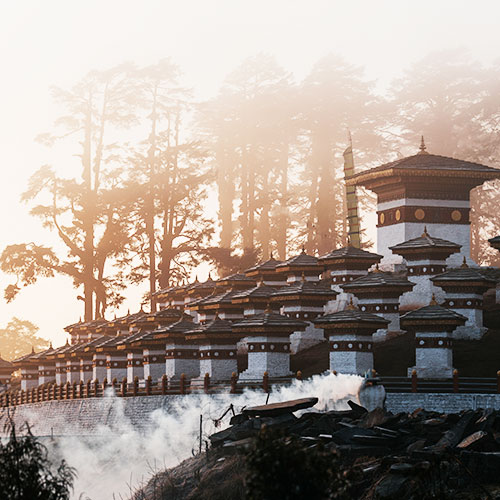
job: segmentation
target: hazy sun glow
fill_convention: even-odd
[[[461,48],[475,59],[488,63],[498,57],[500,4],[493,1],[466,2],[457,0],[408,2],[400,1],[310,1],[282,0],[245,2],[232,0],[166,1],[30,1],[2,3],[0,10],[0,34],[2,74],[0,81],[0,144],[3,180],[1,184],[0,207],[3,214],[0,248],[10,243],[35,241],[55,245],[56,239],[28,214],[28,207],[20,203],[20,194],[25,190],[29,176],[42,164],[51,163],[62,172],[79,169],[77,160],[68,156],[55,157],[53,152],[33,140],[37,135],[50,129],[58,112],[49,94],[50,85],[69,88],[91,69],[103,69],[129,60],[140,66],[154,63],[163,57],[172,57],[185,73],[184,79],[200,101],[216,94],[222,81],[244,58],[263,52],[275,55],[279,63],[299,80],[307,75],[314,63],[329,52],[337,53],[351,63],[364,67],[367,76],[375,81],[378,91],[382,93],[389,82],[411,64],[434,50]],[[11,305],[0,300],[0,325],[6,324],[13,315],[40,325],[40,334],[59,344],[65,339],[62,327],[77,320],[82,312],[69,279],[58,277],[25,289]],[[131,289],[122,311],[138,309],[142,289]],[[1,275],[0,290],[12,279]]]

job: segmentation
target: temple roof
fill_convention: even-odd
[[[463,266],[463,267],[450,269],[443,273],[437,275],[431,278],[431,281],[436,282],[479,282],[495,284],[497,280],[487,276],[487,273],[479,268],[472,268]]]
[[[307,327],[307,323],[267,310],[263,313],[252,316],[238,321],[233,324],[233,328],[235,329],[259,327],[285,327],[291,330],[296,329],[303,329]]]
[[[281,268],[294,267],[309,267],[314,268],[318,267],[318,258],[310,255],[306,254],[304,250],[301,253],[277,265],[275,269],[280,270]]]
[[[193,283],[184,287],[185,291],[187,292],[191,292],[196,290],[200,290],[213,289],[216,283],[209,275],[208,279],[206,281],[202,282],[198,282],[197,280]]]
[[[349,283],[343,284],[340,286],[346,290],[350,290],[358,288],[369,288],[381,286],[388,286],[396,288],[411,288],[415,285],[403,275],[390,272],[375,271],[355,279]]]
[[[459,324],[465,323],[466,319],[465,317],[452,310],[443,307],[436,304],[432,304],[404,314],[401,318],[402,326],[404,322],[414,320],[423,321],[431,323],[437,320],[450,320],[455,321]]]
[[[279,264],[282,264],[282,261],[278,261],[272,257],[271,258],[264,262],[256,264],[256,265],[244,271],[246,273],[245,274],[257,272],[262,271],[274,271]]]
[[[0,369],[6,368],[10,368],[14,369],[14,367],[12,363],[4,359],[0,356]]]
[[[221,333],[223,334],[232,332],[232,323],[229,321],[220,319],[217,315],[213,320],[201,325],[193,325],[193,328],[188,332],[190,335],[205,334],[217,334]]]
[[[393,161],[368,170],[356,173],[351,178],[346,181],[348,185],[362,185],[371,180],[376,178],[387,177],[394,175],[413,175],[415,176],[424,175],[428,172],[432,171],[448,177],[452,176],[467,177],[472,176],[487,179],[500,178],[500,170],[489,167],[478,163],[466,161],[444,156],[420,152],[418,154]]]
[[[229,275],[218,280],[217,280],[216,284],[218,285],[223,284],[227,282],[228,284],[238,282],[255,282],[254,278],[249,277],[243,273],[234,273],[230,275]]]
[[[363,323],[378,324],[382,327],[389,324],[389,321],[380,316],[355,308],[348,308],[347,309],[315,318],[312,323],[319,324],[355,323]]]
[[[332,251],[318,258],[318,262],[319,261],[334,259],[366,259],[375,262],[381,260],[383,256],[375,253],[369,252],[365,250],[351,246],[347,246]]]
[[[112,337],[108,335],[101,335],[89,341],[77,344],[75,344],[73,349],[71,349],[71,354],[81,352],[90,347],[96,348],[113,338],[118,338],[115,336]]]
[[[250,289],[240,291],[232,297],[232,301],[233,300],[248,298],[268,298],[276,290],[274,287],[270,287],[262,284],[260,284]]]
[[[390,247],[389,247],[396,255],[399,251],[424,249],[425,250],[434,249],[448,249],[453,251],[450,253],[458,252],[461,247],[459,244],[443,239],[430,236],[425,229],[424,232],[421,236]]]
[[[314,295],[324,297],[333,297],[340,293],[331,289],[331,283],[323,281],[313,282],[305,280],[301,280],[280,288],[272,293],[272,297],[288,296],[293,295]]]
[[[193,322],[185,319],[181,319],[181,320],[166,327],[162,327],[150,333],[152,337],[150,338],[162,338],[172,336],[181,336],[187,332],[192,331],[194,326]]]

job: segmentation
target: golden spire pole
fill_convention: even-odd
[[[358,203],[355,186],[346,186],[346,194],[347,216],[349,227],[348,237],[350,246],[360,248],[361,243],[360,240],[360,232],[358,212]],[[346,180],[353,176],[355,172],[354,169],[354,165],[352,145],[352,139],[350,131],[348,133],[349,145],[343,153],[344,161],[344,175]]]

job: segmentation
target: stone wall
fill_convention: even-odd
[[[74,400],[51,401],[21,405],[14,408],[0,408],[1,423],[10,412],[17,426],[21,426],[26,421],[30,424],[33,434],[40,436],[92,436],[99,435],[101,426],[111,427],[119,430],[125,421],[142,433],[152,430],[155,424],[151,417],[154,411],[160,409],[167,413],[183,399],[197,396],[186,395],[148,396],[122,398],[105,397]],[[454,394],[388,393],[386,403],[387,409],[395,413],[402,412],[410,412],[418,408],[452,413],[471,408],[491,408],[500,409],[500,394]],[[215,400],[219,395],[212,396]],[[221,402],[221,408],[226,403]]]
[[[386,409],[394,413],[405,412],[411,412],[419,408],[423,408],[430,411],[436,411],[450,413],[455,413],[465,409],[492,408],[500,411],[500,394],[455,394],[433,393],[388,393],[386,401]]]

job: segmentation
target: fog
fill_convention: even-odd
[[[194,102],[202,102],[217,96],[227,77],[247,59],[262,53],[269,54],[297,86],[305,82],[320,60],[332,54],[361,71],[363,81],[370,85],[370,94],[387,98],[396,89],[398,78],[409,78],[411,68],[418,64],[430,67],[440,59],[435,52],[453,50],[455,57],[442,56],[458,72],[455,79],[449,72],[450,83],[464,77],[464,69],[484,65],[490,72],[470,75],[464,85],[470,95],[498,95],[494,86],[500,37],[497,27],[500,9],[497,2],[438,2],[422,1],[417,4],[395,1],[377,2],[285,1],[244,3],[231,1],[153,2],[142,3],[122,1],[48,2],[4,2],[0,8],[0,41],[2,48],[2,77],[0,81],[0,143],[3,161],[0,203],[3,215],[0,248],[12,243],[35,242],[54,247],[58,253],[64,249],[57,236],[29,214],[30,206],[20,202],[20,194],[26,190],[30,176],[42,165],[49,163],[64,177],[79,176],[81,168],[74,145],[79,139],[56,148],[47,148],[34,140],[38,134],[53,130],[55,120],[64,110],[50,96],[52,84],[69,90],[91,70],[106,70],[127,60],[142,68],[169,56],[182,69],[184,85],[192,89]],[[353,129],[356,165],[360,166],[416,150],[420,133],[424,133],[432,152],[465,156],[494,165],[496,151],[488,136],[495,133],[492,116],[479,124],[480,130],[490,132],[480,147],[476,139],[485,136],[474,130],[443,128],[442,123],[473,123],[467,113],[455,114],[464,110],[463,101],[441,99],[439,119],[429,120],[429,116],[413,120],[412,107],[407,108],[405,117],[414,121],[412,131],[407,119],[398,123],[398,129],[370,137],[352,120],[344,120],[335,133],[330,157],[340,159],[347,126]],[[40,325],[42,335],[60,344],[64,341],[62,327],[75,321],[83,314],[82,302],[78,301],[70,279],[58,276],[25,288],[12,303],[0,302],[0,317],[5,324],[13,315]],[[299,146],[290,157],[290,164],[298,170],[291,173],[290,181],[301,185],[300,173],[310,164]],[[147,285],[128,288],[126,300],[116,312],[137,309]],[[287,244],[292,251],[307,240],[302,228],[306,222],[292,220]],[[216,207],[217,192],[214,184],[208,194],[208,206]],[[351,109],[366,118],[359,100],[354,100]],[[311,245],[311,251],[324,250],[332,241]],[[205,263],[196,271],[203,279],[211,267]],[[12,282],[12,276],[1,275],[0,289]],[[425,89],[438,95],[443,87],[439,85]],[[299,212],[305,195],[300,192],[296,198]],[[402,129],[407,129],[396,141],[390,139]],[[259,243],[259,252],[270,252],[274,248],[265,248]],[[411,103],[414,96],[397,95]],[[234,235],[237,245],[244,235]],[[367,231],[367,239],[373,239],[373,233]],[[457,136],[449,140],[452,131]]]

